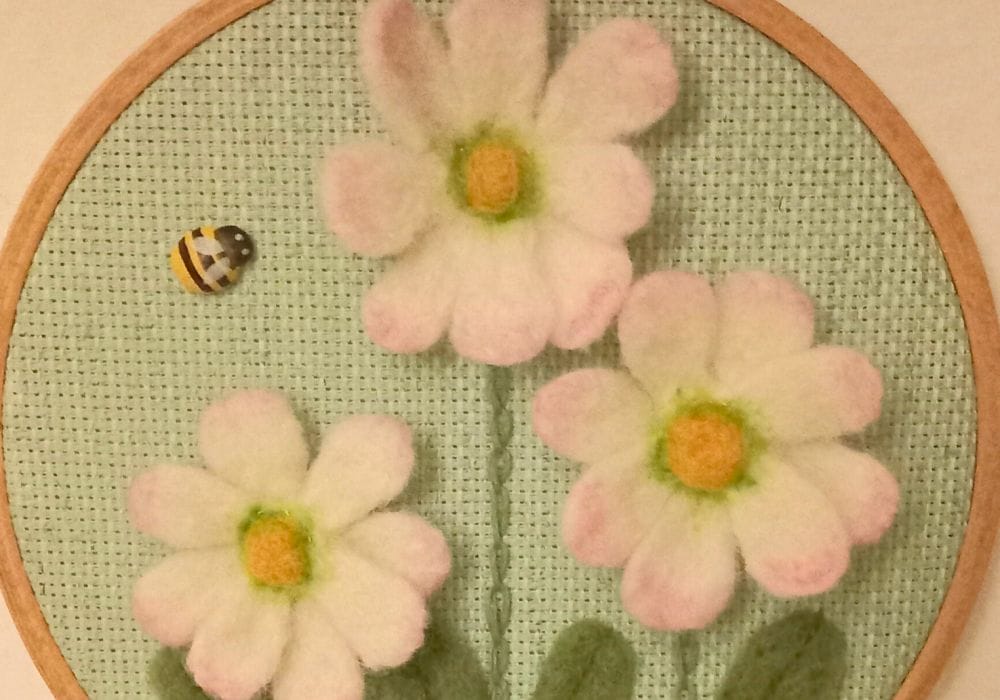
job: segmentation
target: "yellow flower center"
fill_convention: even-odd
[[[288,512],[254,509],[241,526],[241,542],[243,562],[247,574],[253,582],[265,587],[280,590],[292,589],[306,582],[311,572],[310,535],[308,527]]]
[[[519,153],[515,149],[497,142],[486,141],[477,145],[468,157],[465,176],[466,186],[466,199],[468,206],[478,213],[496,215],[504,213],[517,201],[520,193],[520,179]]]
[[[685,485],[693,489],[709,491],[721,490],[734,482],[740,475],[745,453],[743,430],[738,424],[725,415],[713,411],[679,416],[670,422],[666,430],[666,467]]]

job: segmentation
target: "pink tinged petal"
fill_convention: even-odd
[[[360,42],[361,67],[373,102],[395,135],[408,145],[422,147],[449,128],[448,106],[450,89],[446,54],[442,41],[435,33],[429,20],[419,12],[409,0],[376,0],[365,13],[361,21]]]
[[[335,628],[323,609],[314,601],[307,599],[297,604],[293,612],[292,627],[292,639],[272,684],[271,693],[273,700],[362,700],[364,693],[364,679],[362,670],[355,655]]]
[[[136,622],[142,630],[164,645],[174,647],[190,644],[198,627],[205,621],[227,594],[243,584],[229,547],[182,551],[172,554],[142,575],[135,585],[132,598],[132,609]]]
[[[648,479],[639,469],[613,470],[605,468],[590,468],[574,485],[564,506],[562,530],[564,542],[577,560],[586,565],[604,567],[621,567],[637,548],[641,540],[653,529],[668,498],[664,488]]]
[[[681,630],[702,628],[713,622],[728,605],[734,591],[736,578],[736,546],[730,523],[724,509],[707,503],[694,504],[676,496],[651,533],[644,539],[626,565],[622,580],[621,597],[626,611],[647,627],[658,630]]]
[[[451,566],[451,554],[443,534],[419,516],[405,512],[383,512],[374,514],[354,525],[343,534],[342,542],[378,566],[408,581],[424,596],[428,596],[440,587],[448,576]]]
[[[606,369],[581,369],[562,375],[541,388],[533,399],[533,428],[541,440],[553,450],[575,461],[594,464],[625,454],[634,455],[638,460],[650,445],[650,428],[653,417],[653,407],[649,398],[625,372]]]
[[[286,397],[279,393],[261,390],[249,390],[235,393],[210,405],[202,414],[199,431],[199,448],[208,468],[223,479],[254,495],[288,499],[296,494],[301,485],[309,459],[308,447],[301,427]]]
[[[444,173],[427,157],[419,157],[397,147],[381,143],[365,143],[339,146],[331,152],[324,165],[321,187],[321,201],[329,228],[350,251],[369,256],[395,255],[411,244],[415,235],[429,224],[431,218],[429,182],[443,181]]]
[[[880,374],[866,357],[855,351],[843,347],[819,346],[794,355],[769,362],[730,383],[727,390],[734,396],[751,403],[760,413],[763,427],[779,442],[794,443],[834,437],[862,430],[879,416],[883,391]]]
[[[459,270],[448,246],[448,230],[433,230],[426,233],[419,242],[395,261],[364,298],[362,316],[366,331],[375,343],[390,351],[404,353],[420,352],[430,347],[442,336],[450,321],[459,278]]]
[[[550,227],[541,240],[542,258],[547,280],[556,306],[556,322],[551,339],[553,344],[563,349],[578,349],[590,344],[602,336],[623,302],[632,278],[632,264],[625,246],[619,243],[611,243],[587,237],[558,225]]]
[[[783,456],[798,469],[801,474],[829,499],[839,514],[852,541],[857,544],[870,544],[878,541],[891,525],[898,509],[900,493],[896,479],[886,468],[870,455],[832,441],[792,446],[783,450]]]
[[[722,381],[731,381],[746,373],[751,372],[762,363],[808,349],[813,343],[814,309],[811,299],[797,284],[787,278],[762,272],[740,272],[728,275],[717,289],[720,316],[718,353],[716,360],[717,373]]]
[[[839,516],[830,501],[785,463],[769,457],[761,466],[757,484],[734,494],[730,506],[730,515],[748,573],[772,594],[781,597],[794,597],[818,594],[830,590],[848,569],[850,541]]]
[[[409,479],[414,463],[411,431],[404,422],[394,417],[379,415],[360,415],[346,418],[331,426],[324,438],[318,455],[309,471],[301,497],[302,502],[312,509],[320,525],[329,530],[339,530],[389,502],[401,492]]]
[[[546,194],[552,216],[591,236],[611,241],[618,241],[626,238],[647,224],[651,214],[655,190],[648,168],[628,147],[620,144],[603,143],[599,144],[558,144],[545,152]]]
[[[236,542],[239,521],[243,513],[251,504],[248,496],[205,469],[186,466],[161,465],[144,471],[132,480],[128,495],[128,510],[131,522],[139,531],[152,536],[174,548],[206,547]]]
[[[396,667],[408,661],[416,650],[422,646],[427,619],[425,600],[405,579],[380,568],[366,558],[345,547],[338,547],[332,552],[331,575],[329,581],[316,591],[316,599],[347,643],[367,669],[376,670]]]
[[[459,121],[463,127],[470,130],[482,122],[521,125],[528,121],[537,106],[539,95],[547,70],[547,29],[548,9],[545,0],[459,0],[446,18],[446,28],[449,40],[451,66],[456,86],[456,96],[461,102]]]
[[[669,399],[679,386],[696,385],[707,381],[709,360],[715,346],[717,331],[717,309],[716,298],[708,281],[698,275],[674,271],[651,273],[635,283],[625,302],[618,321],[619,337],[623,361],[636,379],[659,401]]]
[[[290,635],[290,608],[288,603],[275,597],[261,596],[244,585],[239,593],[223,600],[196,633],[187,658],[187,666],[197,684],[208,693],[220,700],[249,700],[272,679],[277,670]]]
[[[449,337],[456,351],[466,358],[491,365],[506,366],[530,360],[544,348],[555,324],[555,307],[552,293],[542,274],[538,253],[536,232],[528,226],[511,223],[494,230],[473,230],[464,242],[462,257],[454,262],[463,268],[463,277],[458,291]]]
[[[671,51],[653,27],[635,20],[617,19],[601,25],[585,35],[569,53],[550,81],[540,107],[538,121],[541,132],[549,138],[594,141],[612,140],[646,128],[662,117],[675,102],[678,92],[678,78]]]

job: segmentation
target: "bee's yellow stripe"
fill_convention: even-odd
[[[204,269],[201,265],[199,257],[193,246],[193,232],[189,230],[173,249],[171,257],[171,265],[186,290],[193,292],[212,292],[212,287],[204,282]]]
[[[180,252],[180,246],[185,244],[183,240],[172,248],[170,259],[170,265],[173,272],[185,290],[191,293],[198,293],[202,291],[192,277],[182,259]]]

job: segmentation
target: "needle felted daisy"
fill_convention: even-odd
[[[330,228],[347,248],[362,255],[398,258],[363,300],[363,324],[372,339],[392,352],[418,352],[434,344],[446,332],[457,353],[480,362],[505,366],[532,358],[549,342],[564,349],[580,348],[599,338],[619,308],[631,280],[632,266],[623,240],[645,225],[650,215],[654,188],[646,167],[621,140],[655,123],[676,100],[678,83],[671,52],[653,28],[633,20],[612,20],[590,31],[569,53],[547,83],[547,3],[543,0],[458,0],[444,22],[448,46],[409,0],[376,0],[364,15],[361,27],[361,65],[373,102],[391,131],[394,143],[363,143],[336,147],[325,164],[321,186],[323,205]]]
[[[177,551],[140,577],[133,592],[133,612],[141,629],[171,648],[190,646],[185,664],[200,687],[220,700],[248,700],[269,683],[274,700],[326,699],[361,700],[364,686],[363,670],[401,666],[422,644],[427,617],[426,598],[442,584],[450,569],[450,553],[441,533],[415,514],[377,510],[400,493],[410,476],[414,460],[410,431],[403,422],[388,416],[354,416],[331,426],[312,465],[303,431],[284,396],[266,391],[244,391],[210,405],[200,418],[199,447],[207,469],[169,464],[148,469],[133,480],[127,500],[133,525]]]
[[[534,430],[550,448],[588,467],[567,498],[563,518],[563,538],[575,557],[586,565],[624,568],[620,591],[625,609],[647,627],[669,630],[700,628],[712,622],[728,604],[735,586],[738,553],[748,574],[775,597],[816,595],[833,587],[848,568],[851,545],[876,542],[894,519],[899,495],[895,479],[875,458],[841,444],[839,437],[861,430],[879,416],[882,393],[880,375],[863,355],[843,347],[813,346],[814,314],[811,301],[796,285],[781,277],[755,272],[730,274],[714,291],[705,277],[679,272],[658,272],[641,279],[628,295],[617,324],[624,370],[586,369],[560,376],[537,392],[533,408]]]

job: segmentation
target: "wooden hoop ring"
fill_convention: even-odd
[[[876,136],[912,188],[938,240],[957,290],[971,347],[978,408],[976,464],[969,519],[952,581],[930,634],[893,700],[920,700],[928,696],[962,632],[985,576],[997,530],[1000,501],[1000,416],[1000,328],[984,269],[971,233],[947,183],[919,139],[892,104],[862,70],[813,27],[774,0],[706,0],[764,33],[812,70],[844,100]],[[86,695],[51,634],[21,560],[10,512],[2,449],[3,382],[16,309],[30,263],[59,202],[82,163],[115,120],[139,94],[175,62],[208,37],[271,0],[203,0],[161,30],[104,82],[63,133],[33,179],[12,223],[0,257],[0,584],[16,625],[43,679],[58,699],[87,700]]]

